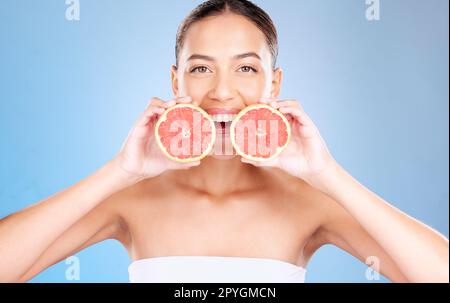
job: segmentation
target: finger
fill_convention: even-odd
[[[149,105],[158,106],[159,106],[165,103],[164,100],[161,99],[157,97],[152,97],[149,103]]]
[[[167,102],[159,98],[155,97],[153,97],[150,102],[149,105],[150,106],[159,106],[166,109],[171,107],[175,105],[176,103],[176,101],[174,100],[167,101]]]
[[[277,104],[272,104],[270,105],[276,107],[274,108],[279,108],[287,106],[292,107],[300,108],[303,111],[305,111],[302,105],[299,101],[295,100],[291,99],[293,100],[279,100],[278,99]]]
[[[304,125],[306,125],[310,124],[310,120],[307,116],[300,108],[288,107],[283,107],[278,110],[284,114],[289,114],[293,116],[297,121]]]
[[[281,112],[292,115],[300,124],[299,130],[301,135],[305,138],[312,138],[317,136],[318,132],[317,128],[316,127],[312,121],[302,110],[294,108],[285,107],[280,109]]]
[[[200,103],[202,103],[196,100],[192,100],[192,104],[196,106],[200,106]]]
[[[131,131],[129,136],[137,140],[148,139],[154,128],[152,123],[150,121],[155,120],[156,116],[157,115],[149,117],[149,116],[144,117],[140,120],[138,124],[135,125]]]
[[[284,114],[284,115],[290,124],[294,124],[292,123],[296,120],[295,119],[291,114]]]
[[[167,109],[175,105],[176,105],[176,101],[174,100],[169,100],[171,101],[163,102],[163,104],[159,105],[161,107],[165,109]]]
[[[142,115],[138,120],[138,123],[137,121],[136,126],[144,126],[148,124],[148,123],[151,119],[152,118],[157,115],[161,115],[164,111],[164,109],[160,107],[150,105],[145,111]]]
[[[147,108],[137,125],[139,126],[143,126],[147,124],[151,119],[153,117],[156,115],[162,115],[165,111],[167,109],[177,104],[177,102],[180,103],[186,103],[190,102],[191,98],[189,97],[185,97],[179,98],[172,100],[166,102],[159,98],[155,97],[153,97],[150,102]]]
[[[178,103],[186,104],[188,103],[192,103],[192,98],[189,96],[185,96],[183,97],[178,97],[174,100]]]
[[[201,102],[200,102],[196,100],[192,99],[192,97],[188,96],[184,97],[181,97],[180,100],[181,103],[186,103],[190,104],[189,103],[196,106],[199,106]]]
[[[292,100],[284,100],[286,101],[271,102],[270,105],[275,108],[278,109],[282,107],[293,107],[300,108],[300,105],[298,101]]]
[[[272,102],[275,102],[279,99],[272,97],[268,97],[270,98],[260,98],[258,101],[258,103],[269,104]]]

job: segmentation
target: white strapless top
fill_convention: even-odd
[[[128,268],[129,276],[130,283],[303,283],[305,278],[306,269],[302,267],[283,261],[272,259],[240,257],[193,256],[169,256],[165,257],[155,257],[133,261]]]

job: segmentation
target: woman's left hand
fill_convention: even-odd
[[[286,116],[291,126],[291,141],[285,149],[276,158],[266,161],[259,162],[248,160],[242,157],[241,162],[252,164],[258,167],[277,167],[294,176],[302,179],[312,185],[314,178],[329,169],[335,162],[319,132],[315,125],[305,112],[298,101],[294,100],[280,100],[273,98],[261,99],[259,103],[267,104],[277,109]]]

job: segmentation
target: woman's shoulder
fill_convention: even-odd
[[[161,175],[156,177],[146,179],[127,187],[119,192],[115,193],[116,199],[121,200],[125,200],[129,203],[136,202],[140,201],[143,198],[148,198],[154,196],[167,190],[168,190],[169,184],[164,180],[164,176]]]
[[[283,192],[291,196],[298,202],[302,202],[315,201],[312,203],[317,203],[323,200],[324,194],[312,186],[302,179],[292,176],[285,172],[279,169],[275,168],[266,168],[265,171],[265,178],[269,178],[271,186],[278,189],[279,192]]]

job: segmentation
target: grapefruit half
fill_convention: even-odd
[[[240,112],[231,124],[230,133],[232,143],[237,153],[244,158],[255,161],[266,161],[276,157],[286,148],[290,141],[291,137],[291,128],[289,123],[285,116],[278,110],[268,105],[262,104],[256,104],[249,106]]]
[[[164,112],[158,120],[155,126],[155,137],[158,144],[163,153],[170,159],[182,163],[195,162],[200,160],[207,156],[212,150],[215,140],[216,132],[214,123],[211,118],[204,110],[197,106],[190,104],[177,104]]]

